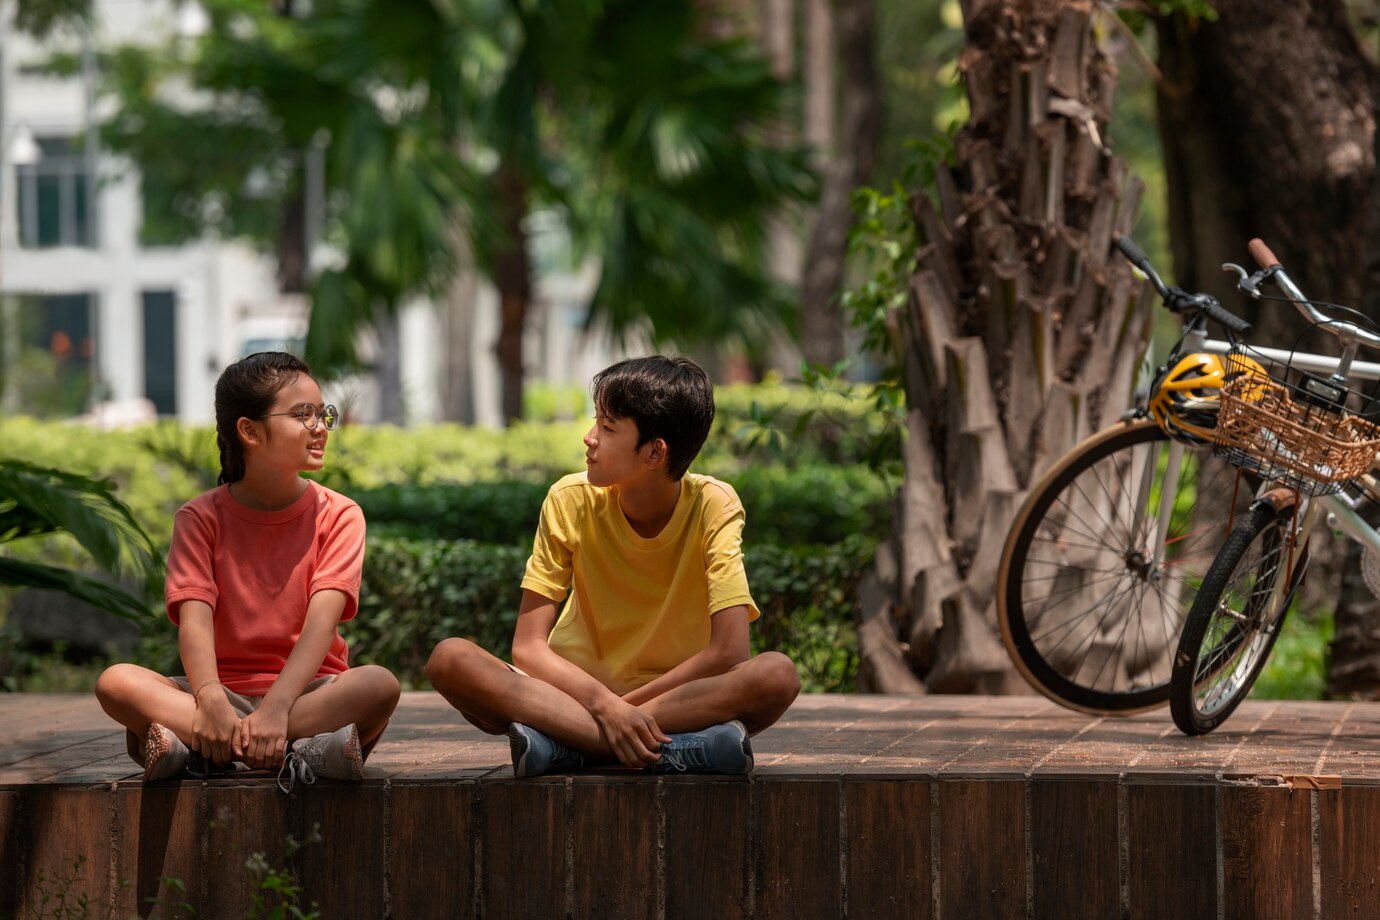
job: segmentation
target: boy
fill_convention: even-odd
[[[748,773],[753,765],[749,736],[772,725],[796,698],[800,684],[792,661],[776,652],[750,657],[748,623],[760,615],[749,594],[740,547],[745,512],[731,487],[710,477],[686,473],[709,433],[714,414],[713,388],[704,371],[690,359],[656,356],[619,362],[594,377],[595,424],[585,436],[587,472],[562,478],[549,490],[526,571],[510,666],[466,640],[448,638],[436,647],[425,669],[431,684],[471,723],[490,734],[508,733],[517,777],[614,762],[659,772]]]

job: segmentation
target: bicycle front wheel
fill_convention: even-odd
[[[1203,577],[1227,532],[1232,513],[1243,514],[1253,497],[1253,479],[1237,483],[1237,471],[1209,453],[1175,446],[1152,420],[1118,424],[1092,437],[1070,451],[1034,485],[1008,536],[999,573],[996,603],[1003,641],[1017,669],[1041,693],[1070,708],[1095,714],[1129,714],[1163,705],[1168,700],[1173,649]],[[1176,454],[1178,470],[1169,468]]]
[[[1170,693],[1171,711],[1176,725],[1188,735],[1202,735],[1221,725],[1247,696],[1278,637],[1301,572],[1306,568],[1306,550],[1291,546],[1290,533],[1295,518],[1293,506],[1280,510],[1261,500],[1235,528],[1210,569],[1190,611],[1175,657]],[[1279,578],[1288,577],[1291,552],[1299,556],[1288,591],[1275,591]]]

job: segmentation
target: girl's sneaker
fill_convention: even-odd
[[[292,743],[279,771],[278,784],[284,793],[290,793],[298,782],[310,785],[319,777],[339,780],[358,781],[363,779],[363,758],[357,728],[353,723],[335,731],[322,733],[309,738],[298,739]]]
[[[172,778],[181,775],[187,766],[189,751],[185,744],[171,731],[158,723],[151,723],[144,740],[143,749],[144,781],[154,781]]]

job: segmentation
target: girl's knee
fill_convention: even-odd
[[[376,665],[364,665],[357,669],[360,679],[364,681],[370,696],[380,701],[389,703],[395,707],[400,698],[401,686],[396,676],[386,668]]]
[[[108,667],[97,679],[95,693],[98,699],[103,702],[128,699],[135,690],[145,669],[125,662]]]

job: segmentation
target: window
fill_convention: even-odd
[[[160,416],[176,415],[176,297],[172,291],[146,291],[142,293],[143,316],[144,371],[144,395],[153,402]]]
[[[37,137],[41,156],[35,164],[16,166],[17,202],[20,246],[27,248],[48,248],[60,246],[94,246],[93,220],[86,163],[80,143],[69,137]]]

